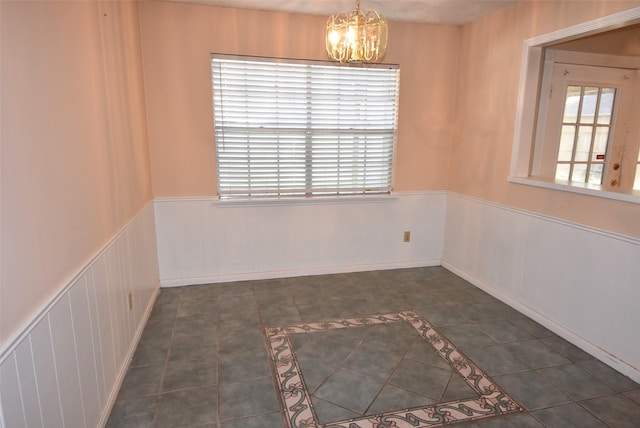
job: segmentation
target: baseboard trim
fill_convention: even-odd
[[[540,324],[569,342],[606,364],[635,381],[640,383],[640,369],[636,368],[599,347],[577,334],[547,317],[543,314],[491,286],[491,285],[475,277],[468,274],[460,268],[443,258],[442,266],[467,281]]]
[[[163,288],[212,283],[220,283],[253,280],[258,280],[304,276],[345,273],[378,270],[385,270],[409,268],[439,266],[441,263],[440,259],[421,259],[396,262],[372,263],[315,267],[285,270],[234,273],[196,277],[175,278],[165,279],[160,281],[160,286]]]

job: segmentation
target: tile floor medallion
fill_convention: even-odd
[[[460,352],[425,319],[413,310],[395,313],[290,325],[265,329],[273,366],[277,377],[276,385],[284,408],[286,420],[289,428],[409,428],[434,427],[457,422],[474,420],[516,412],[523,410],[517,403],[498,387],[487,375]],[[335,330],[387,324],[393,323],[409,323],[424,342],[429,344],[448,366],[461,377],[476,395],[470,398],[434,403],[406,409],[390,409],[382,413],[355,417],[328,422],[319,418],[305,381],[298,358],[292,344],[291,335],[321,333]]]

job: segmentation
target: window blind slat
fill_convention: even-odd
[[[215,140],[216,144],[219,194],[222,198],[327,195],[346,195],[389,192],[391,188],[392,164],[397,122],[397,104],[399,73],[398,67],[374,67],[360,68],[299,61],[290,63],[253,58],[236,58],[214,55],[212,59]]]

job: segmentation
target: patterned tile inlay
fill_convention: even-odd
[[[270,346],[271,359],[278,377],[277,385],[285,410],[287,423],[290,428],[411,428],[434,427],[461,421],[474,420],[524,410],[486,376],[481,370],[468,360],[445,338],[441,335],[423,318],[414,311],[404,312],[285,326],[265,329]],[[322,425],[317,420],[310,397],[301,375],[300,368],[289,339],[289,334],[319,332],[331,330],[396,322],[409,322],[422,338],[431,345],[446,362],[463,377],[466,383],[479,394],[476,398],[435,404],[424,407],[392,411],[376,415],[333,422]]]

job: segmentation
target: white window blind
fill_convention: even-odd
[[[348,195],[376,193],[388,193],[391,189],[392,165],[397,122],[399,71],[398,66],[349,67],[323,62],[273,60],[261,58],[244,58],[214,55],[212,59],[212,71],[215,135],[217,158],[218,190],[221,198],[237,198]]]

